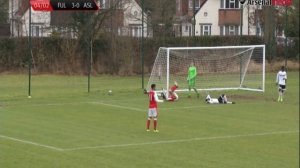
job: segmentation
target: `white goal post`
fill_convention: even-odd
[[[235,89],[264,92],[265,88],[265,45],[248,45],[246,46],[226,46],[204,47],[160,47],[158,51],[150,77],[147,85],[147,89],[150,89],[150,85],[154,83],[158,92],[162,91],[163,89],[167,90],[176,81],[179,86],[178,91],[188,91],[187,75],[189,66],[192,62],[197,69],[196,86],[197,90],[230,90]]]

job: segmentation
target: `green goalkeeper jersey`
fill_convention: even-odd
[[[191,66],[190,68],[189,66],[188,75],[188,80],[194,79],[195,78],[197,74],[197,70],[195,66]]]
[[[195,79],[197,75],[197,70],[195,66],[191,66],[190,68],[189,66],[188,73],[188,81],[189,85],[195,85]]]

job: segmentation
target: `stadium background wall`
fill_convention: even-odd
[[[41,74],[45,73],[73,75],[78,74],[87,74],[87,64],[90,54],[90,42],[84,42],[74,39],[65,39],[52,37],[50,38],[32,38],[33,48],[32,54],[33,56],[33,74]],[[112,39],[108,36],[93,41],[93,61],[92,74],[129,75],[135,75],[140,73],[140,39],[136,38],[123,37],[119,37]],[[146,74],[150,73],[159,47],[168,47],[207,46],[242,45],[249,45],[264,44],[263,39],[253,36],[238,37],[240,36],[224,37],[218,36],[214,37],[189,38],[185,37],[167,37],[144,39],[144,62],[145,60],[144,70]],[[0,73],[27,73],[28,44],[28,38],[0,38]],[[267,49],[266,57],[270,63],[275,60],[284,59],[284,51],[283,46],[277,45],[275,54],[269,54]],[[289,47],[289,59],[299,61],[299,39],[295,44]],[[266,44],[266,49],[270,46]]]

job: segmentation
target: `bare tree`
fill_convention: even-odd
[[[110,0],[109,4],[105,4],[105,9],[101,9],[96,12],[91,12],[73,13],[73,18],[74,22],[73,26],[78,38],[78,42],[77,47],[80,51],[85,57],[90,59],[89,55],[90,53],[91,42],[98,38],[102,36],[109,36],[110,44],[108,49],[110,52],[110,58],[112,66],[111,65],[112,71],[116,71],[119,66],[115,65],[118,63],[117,51],[116,47],[118,47],[116,43],[117,43],[117,33],[119,18],[118,13],[121,13],[123,11],[122,7],[128,0]],[[104,4],[99,5],[104,7]],[[87,59],[86,61],[91,61]]]
[[[173,34],[173,29],[172,24],[173,20],[173,16],[175,12],[175,2],[170,0],[145,0],[145,10],[147,11],[151,11],[151,25],[153,25],[154,35],[155,36],[165,37],[166,36],[172,36]]]
[[[7,22],[8,16],[8,2],[10,1],[4,0],[0,0],[0,23],[2,23]]]
[[[272,60],[275,54],[275,46],[276,48],[275,39],[275,19],[274,14],[275,16],[275,11],[273,6],[265,6],[263,10],[264,14],[264,41],[268,44],[267,49],[268,53],[267,51],[269,60]]]

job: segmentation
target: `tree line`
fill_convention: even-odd
[[[96,12],[79,12],[71,14],[72,21],[68,26],[73,27],[76,31],[77,39],[69,39],[56,37],[44,38],[37,38],[33,39],[33,48],[32,52],[28,52],[28,38],[22,38],[15,39],[3,38],[0,39],[0,72],[9,71],[24,71],[28,64],[29,57],[32,57],[35,72],[48,73],[77,74],[83,74],[87,73],[87,65],[90,61],[92,48],[93,73],[125,75],[132,75],[141,73],[141,38],[124,37],[118,36],[117,27],[114,23],[118,19],[115,12],[120,4],[118,0],[112,0],[110,8]],[[277,46],[274,36],[276,30],[285,29],[285,7],[276,8],[272,6],[268,7],[264,7],[262,15],[265,33],[263,37],[240,37],[236,36],[218,37],[174,37],[173,30],[173,17],[175,13],[175,1],[165,0],[144,0],[144,12],[150,17],[146,21],[153,30],[153,38],[144,39],[143,46],[144,50],[145,70],[146,74],[150,72],[159,47],[178,46],[205,46],[266,44],[268,49],[267,54],[267,58],[270,62],[276,58],[284,58],[284,46]],[[294,7],[288,7],[288,25],[286,33],[289,37],[299,37],[299,1],[294,0]],[[0,24],[8,22],[8,0],[0,0]],[[292,59],[299,58],[299,39],[296,38],[293,45],[289,46],[289,53],[288,57]],[[162,31],[159,24],[165,24]],[[111,28],[107,33],[107,26]],[[276,17],[272,17],[274,13],[276,13]],[[121,2],[126,3],[126,1]]]

